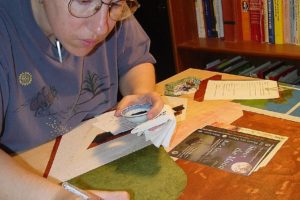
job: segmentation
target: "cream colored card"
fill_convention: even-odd
[[[221,99],[225,100],[240,99],[270,99],[279,97],[278,85],[276,81],[266,80],[253,80],[245,81],[247,80],[235,81],[212,80],[209,80],[206,89],[204,99],[207,100],[216,100]]]

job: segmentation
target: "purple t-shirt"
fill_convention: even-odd
[[[69,54],[66,50],[62,49],[63,62],[60,63],[56,47],[50,43],[48,39],[43,33],[34,20],[31,8],[30,0],[0,0],[0,118],[1,144],[13,151],[18,152],[26,150],[46,142],[68,132],[79,124],[82,120],[104,112],[113,107],[117,103],[118,83],[119,78],[135,65],[146,62],[156,62],[149,52],[150,40],[133,16],[125,20],[116,27],[104,43],[100,45],[93,54],[85,57],[79,57]]]

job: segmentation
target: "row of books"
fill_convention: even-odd
[[[264,79],[275,80],[281,82],[297,85],[300,84],[299,68],[295,65],[289,64],[282,61],[273,61],[275,62],[268,61],[257,66],[253,64],[245,58],[241,56],[237,56],[232,58],[218,59],[213,61],[205,65],[206,70],[223,72],[226,73],[252,77]]]
[[[274,44],[281,44],[285,43],[290,44],[300,44],[300,1],[296,0],[195,0],[196,18],[197,20],[198,34],[200,38],[205,38],[214,37],[221,38],[228,41],[241,41],[239,40],[264,42]]]

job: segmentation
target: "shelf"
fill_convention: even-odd
[[[178,44],[177,48],[180,50],[187,50],[200,51],[220,53],[229,53],[241,55],[262,56],[287,59],[300,60],[300,46],[287,44],[277,45],[247,41],[231,42],[223,41],[217,38],[202,39],[200,38],[195,40],[191,40]]]

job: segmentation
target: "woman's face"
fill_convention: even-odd
[[[78,56],[84,56],[90,53],[94,49],[96,45],[103,41],[115,26],[116,22],[109,17],[109,11],[108,6],[103,4],[100,10],[94,15],[90,17],[86,18],[77,18],[71,15],[68,10],[68,6],[69,0],[44,0],[41,5],[44,5],[39,7],[44,9],[40,14],[43,19],[40,24],[41,27],[48,36],[54,37],[60,41],[65,49],[72,54]],[[104,2],[108,3],[112,0],[104,0]]]

